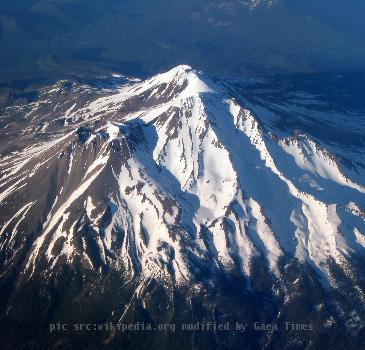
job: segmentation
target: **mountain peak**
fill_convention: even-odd
[[[177,66],[176,66],[169,71],[180,72],[182,72],[187,73],[193,70],[193,69],[190,65],[182,64]]]
[[[210,78],[202,72],[194,69],[188,65],[179,65],[165,73],[160,74],[154,77],[147,81],[147,85],[152,82],[155,85],[159,85],[168,84],[175,88],[180,88],[180,97],[190,97],[197,94],[206,93],[215,93],[221,90],[219,86]]]

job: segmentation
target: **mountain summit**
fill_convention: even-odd
[[[330,323],[323,333],[331,334],[335,326],[347,332],[355,331],[345,321],[350,313],[355,319],[364,321],[364,280],[359,272],[365,249],[365,187],[350,175],[363,169],[344,166],[342,160],[304,133],[282,138],[262,123],[261,119],[232,97],[227,85],[183,65],[144,81],[126,79],[122,86],[98,88],[63,81],[41,91],[37,102],[17,108],[27,115],[21,123],[7,126],[8,146],[2,146],[3,153],[0,164],[1,276],[5,299],[9,302],[6,318],[29,325],[33,318],[22,311],[41,309],[42,320],[47,323],[56,319],[76,320],[80,312],[94,321],[96,308],[103,308],[103,321],[195,321],[201,318],[215,322],[237,319],[274,321],[314,319],[319,324]],[[277,344],[277,338],[259,333],[238,335],[254,344]],[[24,289],[36,294],[38,303],[24,306]],[[236,341],[226,334],[223,339],[207,338],[211,345]],[[296,304],[317,301],[298,313]],[[108,345],[123,335],[112,333],[107,336]],[[289,333],[288,337],[294,341],[301,341],[299,336]],[[247,312],[255,304],[256,311]]]

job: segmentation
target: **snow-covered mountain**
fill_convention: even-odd
[[[319,345],[318,335],[329,334],[338,342],[334,326],[347,334],[360,332],[364,321],[364,279],[360,270],[365,249],[365,169],[331,153],[321,144],[305,134],[278,135],[261,119],[234,98],[226,84],[212,79],[188,66],[180,66],[145,81],[117,76],[110,78],[124,83],[100,88],[62,81],[41,91],[38,99],[32,103],[7,109],[1,120],[7,145],[1,144],[0,181],[1,261],[0,270],[5,298],[10,305],[4,315],[15,322],[31,322],[23,314],[25,289],[38,295],[40,305],[45,305],[42,320],[75,319],[76,315],[93,319],[120,321],[146,319],[171,321],[208,319],[212,321],[242,318],[259,321],[297,321],[314,323],[319,327],[313,336],[287,333],[286,337],[297,344],[307,341]],[[281,337],[258,333],[247,336],[252,344],[278,346]],[[234,343],[232,339],[219,340],[212,337],[209,344]],[[120,335],[112,333],[107,336],[107,343],[113,343]],[[256,306],[256,311],[247,312],[250,304]],[[99,307],[104,308],[101,314],[95,311]],[[196,300],[203,304],[197,309]]]

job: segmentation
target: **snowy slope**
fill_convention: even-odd
[[[78,258],[86,268],[97,269],[110,266],[130,276],[152,277],[163,279],[172,275],[177,284],[189,282],[200,264],[212,270],[226,271],[239,270],[245,276],[250,276],[253,257],[262,256],[273,275],[280,279],[279,260],[285,256],[310,263],[326,281],[332,283],[328,263],[331,259],[340,265],[345,264],[352,255],[363,254],[365,246],[365,186],[346,176],[339,161],[325,149],[306,136],[279,137],[262,126],[259,119],[229,96],[222,85],[188,66],[180,66],[143,82],[132,81],[117,90],[79,105],[76,100],[64,114],[68,122],[46,139],[6,154],[1,159],[0,201],[2,226],[0,244],[7,257],[3,271],[11,267],[16,254],[21,251],[25,240],[31,240],[25,260],[24,275],[30,278],[34,272],[51,271],[59,264],[72,263]],[[33,118],[25,133],[31,134],[38,130],[39,119]],[[44,125],[42,132],[55,131],[51,113]]]

